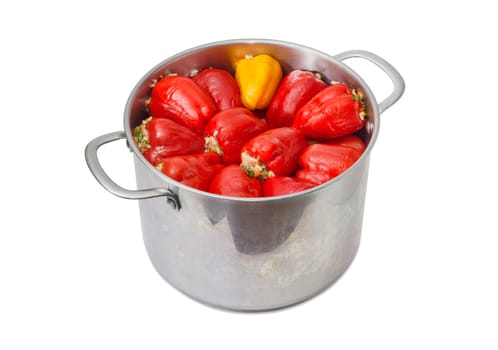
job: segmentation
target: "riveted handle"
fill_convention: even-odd
[[[107,143],[126,138],[125,132],[121,131],[106,134],[98,137],[89,142],[85,149],[85,158],[88,166],[91,172],[99,183],[107,190],[116,196],[127,199],[146,199],[164,196],[173,208],[177,210],[181,208],[179,199],[177,195],[167,188],[157,188],[138,190],[128,190],[116,184],[106,173],[102,167],[98,159],[97,152],[98,148]]]
[[[350,58],[361,58],[366,59],[376,65],[384,71],[388,76],[391,80],[393,84],[393,90],[390,95],[386,98],[378,105],[379,111],[381,113],[383,112],[391,106],[402,96],[404,92],[405,86],[404,80],[400,74],[392,65],[382,58],[371,52],[362,50],[350,50],[352,51],[347,51],[334,56],[334,58],[340,61],[343,61]]]

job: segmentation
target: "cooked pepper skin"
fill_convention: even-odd
[[[241,150],[242,166],[250,176],[258,177],[263,179],[273,176],[289,176],[296,170],[298,163],[298,158],[300,154],[308,144],[308,142],[303,133],[296,129],[288,127],[282,127],[280,128],[270,129],[255,137],[245,144]],[[248,157],[257,160],[264,170],[260,172],[251,162],[247,162]]]
[[[258,118],[250,111],[243,107],[235,107],[219,112],[212,118],[208,122],[204,130],[204,135],[206,142],[206,149],[217,152],[221,157],[222,163],[226,165],[235,164],[240,164],[241,160],[240,152],[245,143],[259,134],[267,130],[267,123],[263,120]]]
[[[355,135],[349,135],[341,137],[332,140],[323,142],[324,144],[335,145],[353,148],[361,152],[363,152],[366,148],[366,146],[363,140],[359,137]]]
[[[156,166],[163,174],[183,184],[203,191],[207,191],[212,180],[216,173],[224,167],[220,162],[219,156],[214,151],[194,154],[170,157],[162,160]]]
[[[233,164],[225,167],[216,174],[209,187],[209,192],[220,195],[240,197],[263,197],[263,192],[262,185],[259,179],[249,177],[243,169],[239,165]]]
[[[310,71],[300,70],[294,70],[284,76],[267,110],[266,117],[269,127],[272,128],[287,126],[291,126],[293,122],[296,112],[315,95],[322,90],[328,85],[314,73]]]
[[[201,71],[192,77],[194,81],[208,92],[216,104],[218,111],[222,111],[234,107],[241,107],[242,105],[240,90],[237,83],[232,75],[227,70],[214,68],[209,68]]]
[[[235,78],[240,89],[242,102],[244,106],[250,110],[262,109],[266,109],[270,103],[278,87],[283,75],[282,69],[278,61],[266,54],[261,54],[256,56],[244,58],[237,62],[235,72]]]
[[[201,134],[206,122],[217,112],[217,108],[211,96],[202,88],[190,78],[176,75],[170,75],[160,79],[153,87],[151,93],[148,105],[148,110],[153,117],[162,118],[169,118],[180,124],[185,126],[197,133]]]
[[[156,118],[150,117],[143,121],[142,124],[134,129],[134,138],[140,150],[147,160],[154,166],[163,159],[168,157],[187,154],[198,153],[204,151],[204,139],[199,135],[188,128],[170,119],[164,118]]]
[[[264,196],[267,197],[285,195],[289,194],[303,191],[308,189],[314,186],[314,184],[308,183],[300,180],[294,177],[282,176],[274,176],[266,179],[263,183],[263,188]]]
[[[292,127],[301,130],[309,139],[325,140],[347,135],[362,129],[366,122],[363,102],[360,96],[354,93],[342,84],[338,84],[329,86],[318,93],[302,107],[297,112],[293,122]]]
[[[353,165],[357,159],[361,156],[362,152],[352,147],[347,146],[324,144],[317,143],[308,146],[301,154],[299,158],[299,164],[300,168],[296,173],[296,178],[305,182],[319,185],[330,180],[339,175]]]

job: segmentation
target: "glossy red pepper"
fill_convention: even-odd
[[[296,178],[302,181],[318,185],[323,183],[339,175],[353,165],[356,160],[361,156],[362,152],[352,147],[336,145],[322,144],[319,143],[310,145],[300,154],[299,161],[300,168],[296,173]]]
[[[142,121],[142,123],[134,129],[134,140],[140,150],[149,162],[155,166],[162,159],[173,156],[180,155],[198,153],[204,151],[204,140],[201,136],[184,126],[177,123],[172,120],[164,118],[156,118],[150,117]]]
[[[273,177],[270,177],[265,180],[263,184],[263,188],[264,196],[268,197],[273,196],[277,196],[300,192],[308,189],[314,186],[314,184],[304,182],[294,177],[282,176],[277,176]]]
[[[268,108],[266,115],[267,121],[270,128],[288,126],[292,125],[296,112],[300,108],[319,92],[328,86],[318,75],[310,71],[300,70],[293,70],[283,78]]]
[[[346,136],[345,136],[334,139],[324,142],[322,143],[333,145],[337,145],[341,146],[350,147],[362,152],[365,150],[366,146],[362,139],[359,137],[355,135],[348,135]]]
[[[220,162],[220,157],[215,153],[209,152],[170,157],[162,160],[156,166],[162,173],[175,180],[185,185],[201,190],[206,191],[209,187],[211,181],[218,171],[219,171],[224,167]]]
[[[258,179],[249,177],[243,169],[238,165],[233,164],[225,167],[216,174],[209,187],[209,192],[226,196],[245,197],[262,197],[263,193],[261,181]]]
[[[343,84],[339,84],[329,86],[318,93],[302,107],[297,112],[293,122],[292,127],[302,131],[308,138],[322,140],[330,139],[350,134],[360,130],[366,124],[366,116],[365,107],[362,98],[362,94],[359,92],[352,91]]]
[[[208,68],[191,77],[194,81],[208,92],[213,99],[219,112],[233,107],[240,107],[242,106],[240,90],[235,79],[227,70],[214,68]]]
[[[201,87],[190,78],[176,75],[170,75],[161,79],[153,86],[148,104],[148,110],[153,117],[164,118],[169,118],[187,127],[197,133],[201,134],[205,124],[218,110],[211,96]]]
[[[290,175],[296,170],[298,163],[298,156],[308,144],[308,143],[303,133],[296,129],[288,127],[282,127],[269,130],[255,137],[245,144],[241,151],[241,165],[250,176],[263,179],[274,176],[286,176]]]
[[[245,108],[241,107],[235,107],[217,113],[207,124],[204,131],[206,146],[206,150],[218,153],[221,157],[222,161],[225,165],[234,164],[240,164],[241,160],[240,152],[245,143],[257,135],[267,130],[267,125],[265,121],[254,116],[252,112]]]

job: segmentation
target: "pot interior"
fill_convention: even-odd
[[[301,45],[279,41],[263,40],[238,40],[236,41],[225,41],[208,44],[187,50],[169,58],[159,64],[145,75],[136,86],[129,97],[125,112],[125,129],[130,146],[136,154],[141,154],[133,142],[132,131],[144,119],[148,117],[148,113],[146,109],[146,101],[150,93],[152,83],[163,76],[172,73],[188,76],[194,70],[200,70],[212,67],[229,70],[233,74],[236,61],[248,55],[269,54],[280,63],[285,74],[294,69],[308,70],[320,73],[325,81],[329,83],[333,81],[344,82],[356,89],[360,89],[365,94],[365,101],[368,113],[368,121],[366,127],[361,131],[359,136],[363,138],[369,151],[378,127],[377,105],[373,95],[368,87],[357,74],[348,67],[327,54]]]
[[[318,72],[327,83],[334,81],[346,83],[353,88],[363,92],[367,113],[367,122],[364,128],[356,134],[363,139],[367,147],[360,159],[367,157],[374,143],[378,133],[379,123],[378,105],[372,92],[360,76],[343,63],[324,53],[302,45],[286,42],[271,40],[232,40],[210,43],[181,52],[165,60],[149,71],[137,84],[130,95],[125,109],[124,126],[129,148],[141,161],[149,169],[175,186],[185,188],[191,191],[197,191],[168,178],[150,164],[141,153],[133,140],[133,129],[149,116],[146,106],[146,102],[150,94],[152,84],[162,77],[172,73],[187,76],[194,70],[200,70],[212,67],[229,70],[229,72],[234,73],[235,65],[238,60],[249,55],[268,54],[279,62],[283,70],[284,75],[294,69],[300,69]]]

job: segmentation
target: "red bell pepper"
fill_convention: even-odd
[[[274,176],[286,176],[290,175],[296,170],[298,163],[298,156],[308,144],[308,143],[303,133],[296,129],[288,127],[282,127],[269,130],[255,137],[243,146],[241,153],[241,165],[249,176],[263,179]]]
[[[265,121],[257,118],[252,112],[245,108],[241,107],[235,107],[217,113],[207,124],[204,131],[206,146],[206,150],[218,153],[221,157],[222,161],[225,165],[234,164],[240,164],[241,160],[240,152],[245,143],[257,135],[267,130],[267,125]]]
[[[263,193],[261,181],[258,179],[249,177],[243,169],[238,165],[233,164],[223,168],[223,169],[216,174],[209,187],[209,192],[226,196],[245,197],[262,197]]]
[[[176,75],[169,75],[156,82],[152,89],[149,101],[147,106],[150,113],[153,117],[164,118],[169,118],[189,128],[201,135],[205,124],[218,110],[211,96],[201,87],[190,78]]]
[[[293,70],[283,78],[268,108],[266,115],[267,121],[270,128],[288,126],[292,125],[296,112],[315,95],[320,91],[327,87],[327,84],[316,74],[310,71],[298,70]]]
[[[273,196],[277,196],[289,194],[303,191],[308,189],[314,186],[314,184],[309,183],[301,181],[295,177],[281,176],[274,176],[266,179],[263,184],[263,188],[264,196],[268,197]]]
[[[301,130],[308,137],[312,139],[325,140],[347,135],[355,132],[361,129],[366,123],[366,112],[362,92],[351,90],[343,84],[339,84],[329,86],[318,93],[302,107],[297,112],[293,122],[292,127]]]
[[[134,140],[140,150],[149,162],[155,166],[162,159],[173,156],[180,155],[198,153],[204,151],[204,140],[201,136],[184,126],[177,123],[172,120],[164,118],[156,118],[150,117],[142,121],[142,123],[134,129]]]
[[[185,185],[201,190],[205,191],[208,189],[212,179],[223,167],[217,154],[213,152],[206,152],[194,154],[170,157],[162,160],[157,164],[156,168],[169,177]]]
[[[348,135],[339,138],[327,141],[322,143],[326,144],[344,146],[353,148],[361,152],[365,150],[366,146],[362,139],[359,137],[355,135]]]
[[[227,70],[214,68],[208,68],[191,77],[194,81],[208,92],[213,99],[219,111],[225,110],[229,108],[242,106],[240,90],[235,79]]]
[[[322,144],[311,144],[300,154],[299,161],[300,168],[296,173],[296,178],[302,181],[319,185],[339,175],[353,165],[356,160],[361,156],[362,152],[354,148],[346,146]]]

